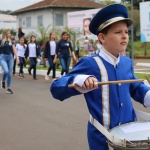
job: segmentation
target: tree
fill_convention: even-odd
[[[107,5],[116,3],[115,0],[92,0],[92,1],[103,4]]]
[[[0,14],[9,14],[13,11],[9,10],[5,11],[1,10],[0,9]]]

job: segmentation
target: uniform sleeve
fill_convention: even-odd
[[[65,76],[62,77],[57,80],[55,80],[52,84],[50,88],[51,93],[54,98],[62,101],[65,99],[69,98],[69,97],[81,94],[80,92],[73,88],[68,88],[68,85],[73,83],[76,76],[79,75],[91,75],[93,74],[92,71],[90,64],[87,58],[82,58],[76,65],[72,71]]]
[[[136,101],[144,105],[144,99],[146,94],[150,89],[150,87],[146,86],[143,82],[134,82],[136,83],[131,83],[130,86],[130,93],[132,98]],[[133,79],[138,79],[134,74],[133,68],[133,64],[131,67],[133,76]]]

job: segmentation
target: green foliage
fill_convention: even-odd
[[[10,29],[11,35],[16,36],[16,30],[14,29]],[[0,34],[2,34],[3,30],[4,29],[0,29]]]
[[[60,61],[61,60],[57,59],[56,64],[56,69],[59,69],[60,67]]]
[[[46,28],[43,26],[39,26],[37,29],[37,33],[35,34],[37,38],[37,42],[41,45],[45,44],[48,38],[49,32],[49,28],[51,25],[47,26]]]
[[[135,71],[135,75],[140,79],[146,79],[145,75],[146,76],[150,79],[150,74],[137,73]]]
[[[116,1],[114,0],[95,0],[97,1],[94,0],[93,1],[103,4],[108,5],[116,3]]]
[[[138,41],[134,41],[134,56],[150,56],[150,43],[149,42],[145,43]],[[130,54],[131,53],[131,49],[130,42],[128,47],[127,48],[127,52],[128,50]]]
[[[13,11],[10,10],[4,11],[5,10],[0,10],[0,14],[9,14]]]

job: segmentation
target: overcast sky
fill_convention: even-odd
[[[12,10],[12,11],[25,7],[38,2],[43,0],[0,0],[0,10]],[[120,2],[120,0],[116,0],[116,2]]]
[[[40,1],[43,1],[41,0],[0,0],[0,10],[14,10],[12,11],[19,9],[30,5],[36,3]]]

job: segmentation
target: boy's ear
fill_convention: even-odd
[[[105,35],[103,33],[99,33],[98,36],[98,38],[102,44],[105,43]]]

